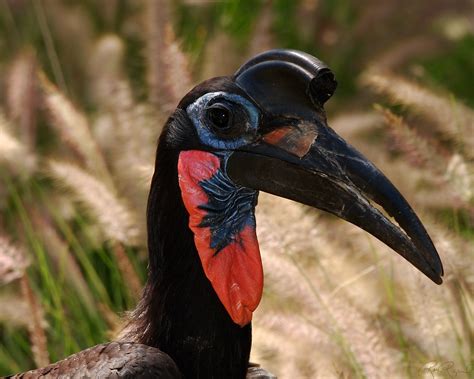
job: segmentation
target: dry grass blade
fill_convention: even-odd
[[[173,30],[170,24],[168,24],[165,31],[166,52],[163,56],[167,68],[166,77],[165,75],[166,82],[169,87],[171,106],[175,108],[184,94],[191,90],[193,83],[189,66],[188,58],[182,50],[177,40]]]
[[[6,97],[9,115],[16,123],[19,127],[22,141],[30,148],[34,146],[36,139],[36,116],[38,105],[38,97],[37,78],[36,74],[37,68],[37,63],[34,54],[30,51],[26,51],[15,59],[11,66],[7,81],[7,90]]]
[[[175,108],[184,93],[187,93],[192,87],[193,82],[190,73],[188,60],[176,40],[173,30],[169,21],[170,6],[168,0],[158,0],[147,2],[146,10],[148,33],[147,43],[148,47],[148,79],[150,91],[150,99],[152,103],[160,105],[164,110],[168,111]]]
[[[0,284],[6,284],[14,280],[19,279],[22,296],[28,308],[28,312],[31,316],[27,325],[29,331],[32,350],[35,363],[39,367],[49,364],[49,359],[45,329],[46,325],[42,308],[31,287],[26,272],[29,262],[23,250],[11,243],[7,237],[0,235]]]
[[[133,211],[137,216],[145,213],[148,187],[143,186],[142,180],[136,180],[143,176],[141,168],[152,164],[154,160],[155,142],[161,129],[158,125],[163,125],[164,121],[158,113],[153,110],[150,106],[136,102],[129,84],[126,80],[111,77],[107,84],[110,91],[108,98],[104,104],[106,112],[94,123],[94,132],[103,149],[107,155],[116,184],[123,196],[127,197]],[[142,239],[145,240],[145,226],[143,217],[137,217],[141,222],[138,229],[142,232]]]
[[[24,276],[26,269],[29,265],[29,261],[23,251],[18,247],[11,243],[7,237],[0,235],[0,285],[7,284]]]
[[[419,167],[428,165],[441,173],[444,162],[440,155],[441,153],[424,138],[423,138],[413,129],[408,126],[401,116],[397,116],[387,108],[377,105],[375,106],[376,110],[382,114],[388,127],[389,134],[394,144],[394,148],[403,152],[411,163]]]
[[[88,66],[88,76],[91,80],[91,85],[89,89],[91,97],[98,106],[108,106],[109,102],[113,99],[113,93],[116,81],[123,77],[123,65],[125,50],[125,46],[122,40],[116,34],[107,34],[96,41],[93,48]]]
[[[125,244],[135,244],[138,232],[136,228],[134,218],[125,205],[120,201],[115,193],[111,191],[103,181],[91,175],[75,165],[55,161],[51,161],[49,165],[49,174],[56,179],[63,185],[71,190],[78,201],[84,205],[87,209],[96,219],[106,239]]]
[[[390,73],[386,73],[370,71],[362,75],[362,82],[375,90],[376,92],[388,95],[394,102],[406,105],[414,109],[436,123],[439,131],[449,136],[459,143],[459,145],[465,148],[466,152],[470,157],[474,157],[474,111],[463,105],[448,99],[429,90],[422,87],[416,83]]]
[[[445,178],[451,185],[465,202],[469,202],[474,199],[474,165],[467,163],[465,159],[459,154],[454,154],[449,161],[446,170],[445,174]]]
[[[271,0],[266,0],[263,6],[259,16],[256,23],[253,34],[254,36],[251,41],[249,49],[249,56],[252,56],[263,51],[275,48],[276,44],[272,31],[273,21],[273,6]]]
[[[28,326],[32,351],[34,360],[37,367],[42,367],[47,365],[50,363],[48,350],[47,347],[47,339],[45,330],[46,324],[43,310],[33,290],[32,289],[27,275],[23,275],[20,280],[22,295],[29,307],[29,311],[31,314],[31,322]]]
[[[142,285],[138,276],[130,260],[126,254],[125,250],[122,244],[116,244],[113,249],[119,269],[124,277],[124,280],[128,283],[129,287],[128,287],[131,293],[135,299],[139,298],[140,292],[141,294]]]
[[[428,167],[430,171],[450,188],[450,197],[457,202],[461,201],[465,203],[465,207],[470,208],[469,202],[473,197],[472,185],[474,184],[474,168],[466,162],[462,156],[458,154],[454,154],[449,158],[428,140],[422,137],[404,121],[402,117],[396,115],[388,109],[377,105],[376,108],[384,117],[389,129],[389,133],[396,149],[404,153],[408,161],[412,164],[419,167]]]
[[[299,378],[303,379],[318,378],[337,378],[336,372],[332,363],[336,356],[331,354],[331,351],[326,350],[326,354],[321,354],[311,343],[307,344],[306,339],[299,339],[295,336],[290,335],[284,332],[285,327],[276,329],[266,324],[258,324],[253,331],[253,336],[258,342],[258,344],[253,344],[252,349],[251,361],[257,362],[270,371],[274,373],[278,373],[278,378]],[[342,362],[338,361],[338,367],[343,366]]]
[[[238,68],[238,62],[242,61],[237,51],[236,42],[231,36],[225,33],[219,33],[214,35],[206,45],[204,53],[203,66],[199,73],[200,80],[205,80],[211,77],[228,75]],[[225,50],[225,54],[221,53]]]
[[[51,257],[57,271],[64,276],[66,280],[74,286],[78,296],[82,298],[85,304],[89,310],[93,310],[95,303],[90,289],[79,266],[71,252],[70,248],[58,233],[47,216],[34,207],[30,212],[34,228],[38,231],[38,235],[44,245],[49,257]]]
[[[264,311],[260,311],[259,316],[255,319],[255,324],[258,328],[263,327],[268,330],[272,330],[286,336],[288,338],[293,338],[297,341],[305,341],[305,344],[311,345],[313,349],[321,349],[333,354],[337,354],[337,349],[334,344],[328,331],[326,332],[313,323],[309,323],[308,320],[300,315],[295,315],[289,312],[280,312],[270,309],[265,309]]]
[[[400,364],[401,354],[397,355],[389,346],[381,329],[374,321],[364,315],[356,308],[349,303],[349,299],[343,298],[333,298],[327,303],[332,314],[342,334],[347,340],[349,345],[348,347],[352,352],[368,378],[386,378],[400,375]]]
[[[118,167],[119,170],[118,174],[128,174],[136,178],[137,174],[134,168],[154,161],[155,143],[157,139],[161,128],[156,125],[162,125],[164,121],[153,112],[149,107],[137,103],[134,98],[129,83],[123,80],[117,80],[113,83],[114,87],[110,94],[110,99],[107,105],[113,125],[113,130],[110,131],[108,138],[113,140],[115,136],[115,144],[111,147],[114,163],[118,160],[120,160]],[[132,172],[119,172],[125,170],[124,169]]]
[[[40,81],[44,94],[44,101],[51,117],[52,124],[58,132],[63,140],[75,151],[90,170],[103,178],[110,186],[112,182],[102,154],[91,132],[87,118],[49,81],[43,73],[39,73]]]
[[[107,323],[109,327],[109,331],[107,333],[108,337],[112,340],[118,339],[118,335],[122,330],[124,321],[117,313],[110,309],[110,307],[103,303],[99,303],[97,307],[99,312]]]
[[[98,222],[105,237],[114,242],[113,251],[120,271],[129,285],[129,290],[134,297],[138,296],[141,290],[141,285],[140,280],[131,262],[126,253],[122,244],[137,244],[138,230],[131,212],[121,202],[114,193],[108,190],[105,184],[98,179],[93,177],[78,167],[70,164],[51,161],[49,165],[51,175],[71,190],[79,201],[85,206]]]
[[[0,112],[0,164],[5,163],[12,172],[22,174],[29,174],[34,171],[36,164],[36,157],[31,152],[27,146],[25,145],[10,132],[11,127],[5,118]]]
[[[169,19],[169,5],[167,0],[147,1],[146,12],[147,40],[148,74],[149,98],[152,103],[164,107],[168,105],[169,100],[169,94],[165,85],[166,67],[163,57],[165,53],[165,26]]]
[[[461,365],[463,360],[469,357],[469,347],[457,340],[463,327],[461,318],[455,306],[447,306],[447,304],[454,304],[449,285],[439,289],[426,282],[421,280],[415,275],[410,274],[405,276],[405,280],[403,288],[407,295],[403,310],[407,311],[408,317],[400,320],[400,325],[406,338],[416,342],[417,347],[428,356],[433,357],[440,357],[454,361],[457,366]]]
[[[335,252],[335,246],[318,234],[311,216],[305,213],[303,207],[294,203],[261,196],[258,210],[259,234],[266,273],[266,284],[270,291],[278,294],[300,311],[289,313],[293,319],[284,321],[286,331],[294,336],[298,342],[306,335],[307,342],[311,347],[311,352],[321,348],[321,342],[325,341],[346,358],[347,362],[355,372],[359,372],[371,378],[386,377],[399,374],[400,357],[394,356],[380,328],[374,327],[372,318],[367,316],[354,305],[344,289],[334,293],[329,282],[325,280],[320,268],[314,264],[303,264],[305,269],[296,265],[296,261],[300,261],[317,252],[312,245],[317,242],[321,243],[320,260],[326,259],[325,265],[338,267],[342,265],[352,265],[354,261],[347,257],[341,261]],[[311,319],[310,325],[314,330],[310,333],[302,327],[293,326]],[[324,353],[328,350],[322,343]],[[272,323],[278,322],[278,317]],[[295,260],[288,258],[294,256]]]

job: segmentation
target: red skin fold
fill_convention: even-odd
[[[282,126],[264,135],[263,140],[267,143],[278,147],[301,158],[305,156],[318,136],[317,131],[311,123],[299,122],[297,129],[293,126]]]
[[[182,151],[179,156],[178,167],[179,184],[184,204],[189,214],[189,226],[194,234],[194,239],[205,274],[211,283],[217,295],[234,322],[241,326],[247,325],[252,319],[252,315],[261,300],[263,288],[263,271],[255,227],[247,226],[235,236],[232,242],[216,254],[215,249],[211,248],[211,228],[199,226],[206,214],[205,210],[198,208],[208,202],[208,197],[199,183],[212,177],[220,169],[220,161],[218,157],[211,153],[200,151]]]

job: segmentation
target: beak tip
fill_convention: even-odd
[[[444,270],[443,265],[438,253],[435,248],[433,256],[437,259],[435,259],[435,265],[433,268],[434,274],[432,279],[436,284],[440,285],[444,282],[442,277],[444,274]]]
[[[425,274],[435,283],[439,285],[443,284],[443,279],[442,277],[444,274],[443,266],[442,266],[441,262],[436,262],[438,263],[435,267],[431,266],[430,267],[429,273],[425,271]]]
[[[414,265],[419,269],[436,284],[441,285],[443,282],[444,269],[440,258],[436,250],[430,254],[430,260],[425,260],[423,266],[423,270],[420,266]]]

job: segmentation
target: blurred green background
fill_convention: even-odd
[[[0,0],[0,133],[0,219],[0,309],[0,375],[33,368],[114,337],[120,328],[123,312],[133,308],[146,275],[147,258],[144,231],[144,209],[157,135],[167,116],[191,85],[212,76],[232,74],[250,55],[274,47],[301,49],[318,57],[332,68],[340,85],[327,107],[329,123],[384,169],[431,225],[448,273],[444,290],[426,289],[422,277],[407,285],[396,269],[376,266],[386,250],[360,234],[345,240],[346,228],[324,214],[308,212],[323,232],[340,230],[326,250],[311,253],[307,270],[325,270],[322,257],[334,249],[367,252],[346,257],[355,279],[371,263],[377,273],[361,276],[379,292],[370,300],[365,299],[365,286],[344,294],[344,301],[353,305],[367,324],[380,332],[381,350],[394,359],[385,374],[395,377],[420,377],[431,373],[423,364],[452,361],[461,376],[472,376],[473,315],[472,311],[474,218],[473,204],[474,2],[470,0],[358,0],[229,0],[221,1],[109,0],[105,1],[39,0]],[[371,369],[377,359],[363,356],[365,349],[342,327],[330,332],[335,347],[329,360],[334,368],[317,372],[309,351],[294,345],[300,356],[285,357],[272,344],[272,333],[287,333],[288,340],[301,341],[300,334],[262,316],[257,317],[255,329],[271,333],[256,338],[256,358],[284,377],[327,377],[378,377]],[[271,276],[261,314],[292,316],[297,324],[314,326],[296,306],[299,297],[289,293],[279,304]],[[425,305],[427,312],[439,313],[440,327],[432,332],[436,348],[426,347],[427,335],[416,334],[418,318],[407,299],[414,292],[437,300]],[[316,298],[336,290],[349,272],[334,270]],[[358,296],[377,305],[372,310],[357,302]],[[440,375],[448,378],[450,373],[440,368]],[[290,263],[294,256],[286,250]],[[109,205],[111,217],[105,217]],[[330,314],[337,319],[337,309]]]

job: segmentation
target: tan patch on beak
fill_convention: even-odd
[[[301,158],[307,154],[311,146],[316,139],[318,135],[315,124],[306,122],[302,122],[296,126],[282,126],[268,133],[263,136],[263,141],[267,143],[278,147]]]

